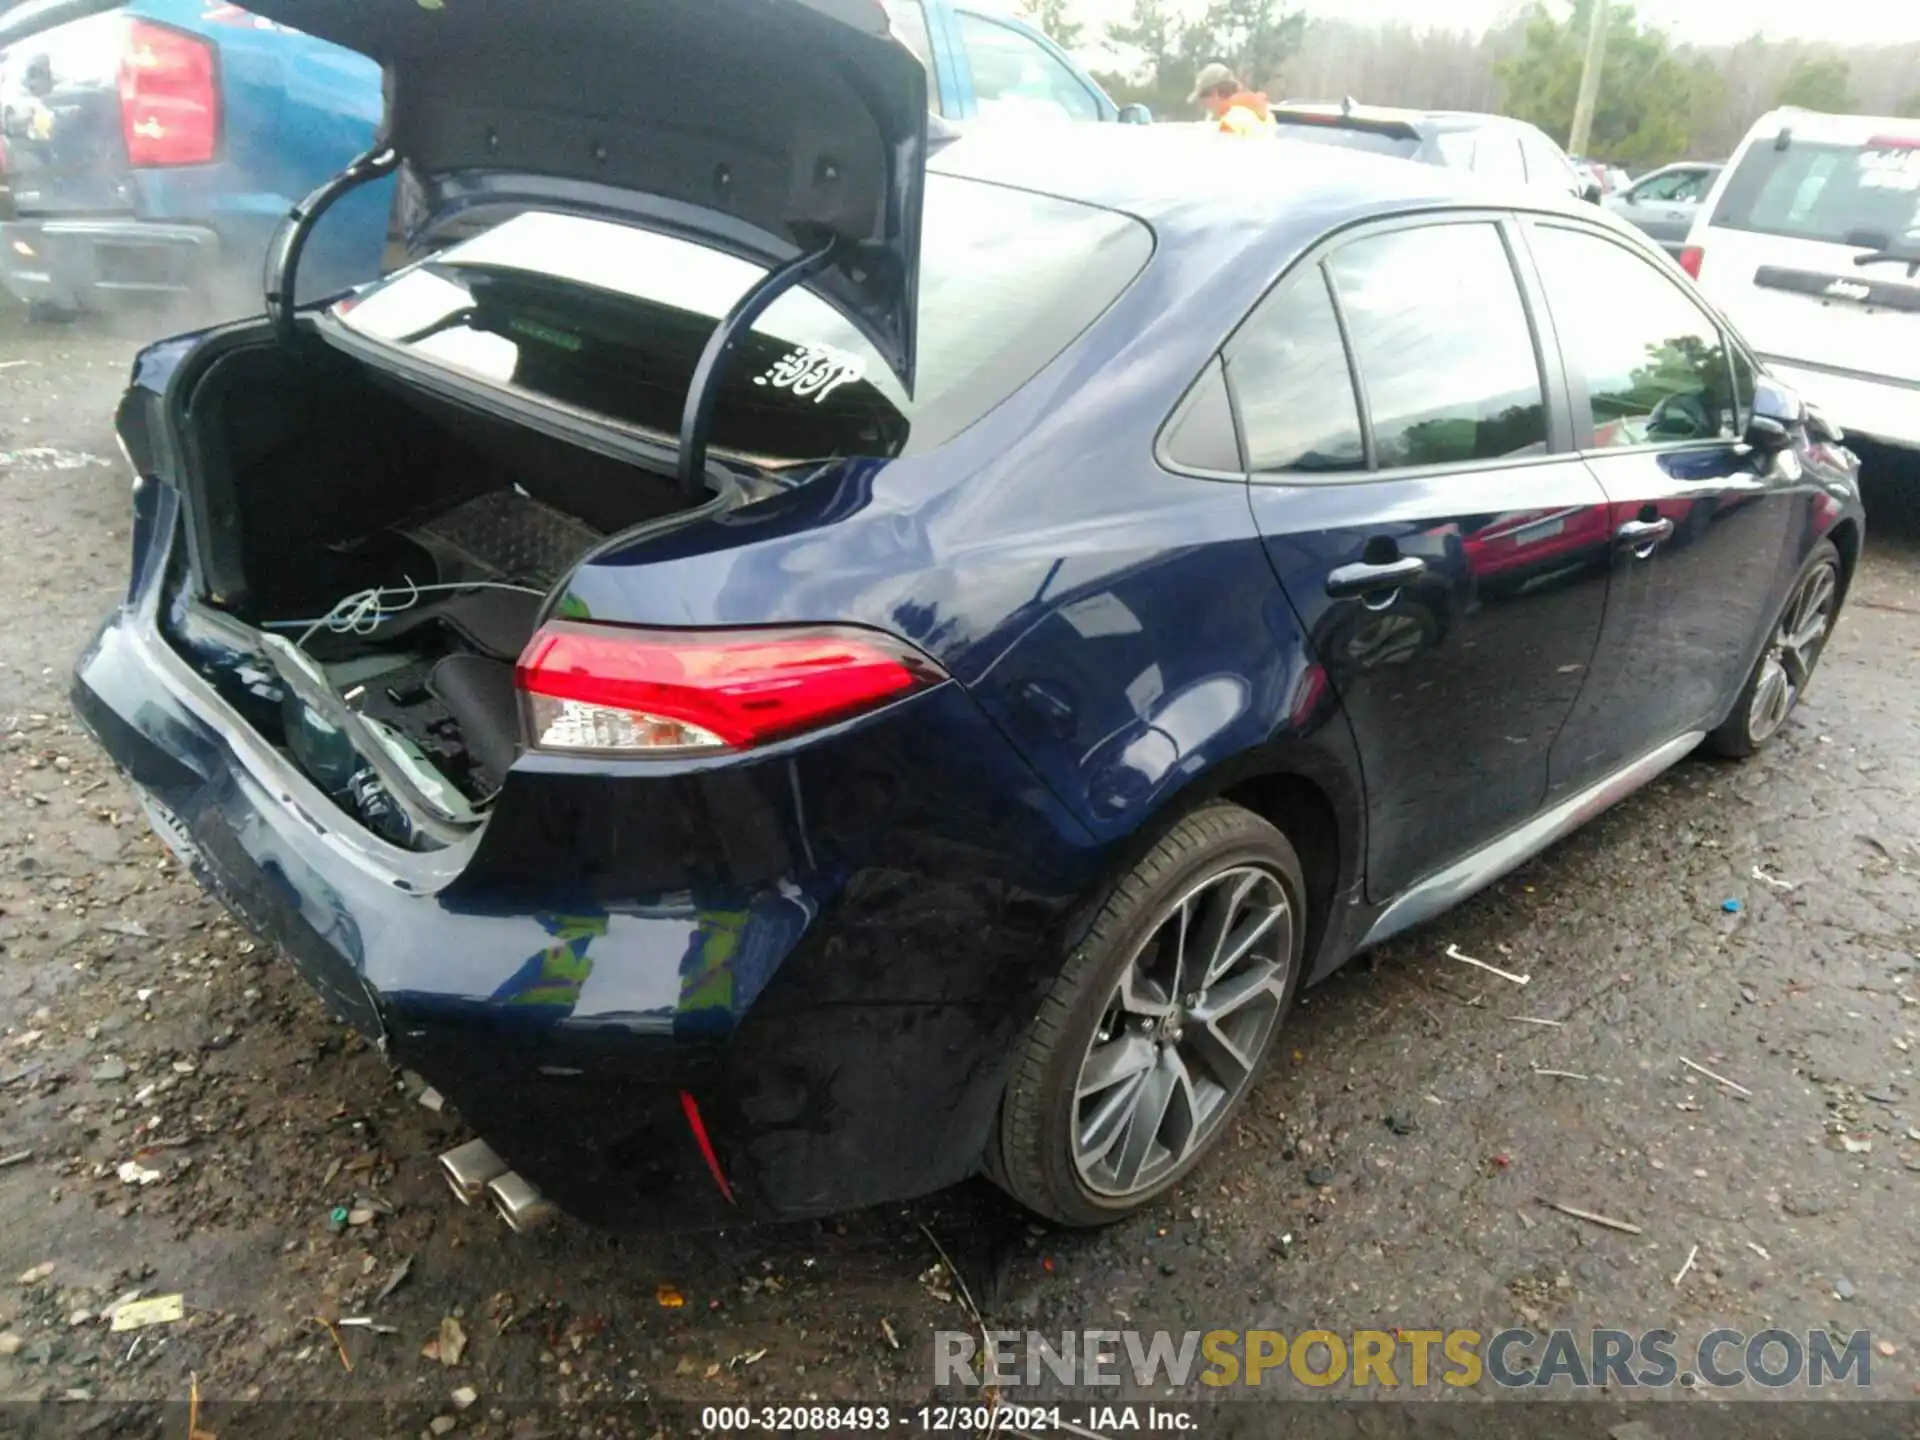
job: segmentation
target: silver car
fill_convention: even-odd
[[[1660,168],[1603,200],[1606,207],[1636,226],[1677,257],[1682,248],[1700,207],[1723,166],[1714,163],[1682,162]]]

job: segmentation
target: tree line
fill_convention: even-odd
[[[1333,18],[1308,18],[1287,0],[1211,0],[1198,12],[1181,0],[1135,0],[1127,17],[1096,36],[1074,18],[1072,0],[1027,0],[1028,17],[1069,49],[1106,41],[1106,49],[1138,64],[1097,76],[1120,103],[1144,102],[1162,119],[1195,119],[1185,101],[1195,72],[1210,60],[1225,60],[1245,83],[1278,99],[1337,101],[1500,112],[1532,122],[1565,144],[1572,121],[1593,0],[1540,0],[1484,34],[1409,24],[1365,25]],[[1637,169],[1681,158],[1725,159],[1758,114],[1783,103],[1830,111],[1920,117],[1920,44],[1840,46],[1821,42],[1754,37],[1728,46],[1677,45],[1625,3],[1609,8],[1608,43],[1590,149],[1594,157]]]

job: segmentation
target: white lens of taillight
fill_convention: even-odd
[[[690,722],[537,694],[527,696],[532,732],[539,747],[553,750],[599,752],[652,752],[725,748],[725,742],[711,732]]]

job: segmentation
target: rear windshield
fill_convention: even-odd
[[[916,388],[911,400],[872,346],[848,320],[808,290],[790,291],[768,308],[723,372],[711,442],[720,449],[774,463],[852,454],[888,457],[935,448],[1002,402],[1075,339],[1137,276],[1152,252],[1152,233],[1137,220],[1105,209],[953,176],[927,178],[919,286]],[[696,361],[717,319],[762,274],[763,268],[687,239],[576,216],[527,211],[338,304],[334,313],[347,327],[474,376],[664,437],[675,437]]]
[[[1276,119],[1278,138],[1301,140],[1405,158],[1412,158],[1420,148],[1420,140],[1415,137],[1341,125],[1334,122],[1310,120],[1279,115]]]
[[[1714,226],[1886,250],[1920,230],[1920,145],[1912,141],[1862,146],[1791,141],[1784,151],[1762,140],[1749,148],[1727,185],[1712,221]]]

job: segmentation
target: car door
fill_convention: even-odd
[[[1368,809],[1368,893],[1381,900],[1533,815],[1545,792],[1550,748],[1577,695],[1603,621],[1607,509],[1598,480],[1570,451],[1564,392],[1511,259],[1512,226],[1497,216],[1469,215],[1401,222],[1343,237],[1299,266],[1263,301],[1226,350],[1227,372],[1248,455],[1251,503],[1271,562],[1347,715],[1361,757]]]
[[[1527,239],[1562,349],[1579,446],[1608,499],[1613,542],[1605,620],[1593,670],[1551,760],[1551,793],[1579,787],[1682,735],[1714,727],[1742,683],[1786,566],[1795,481],[1741,441],[1755,381],[1752,363],[1687,287],[1629,241],[1574,222],[1541,218],[1526,225]]]
[[[952,30],[960,61],[963,94],[971,95],[971,113],[984,120],[1099,121],[1106,113],[1096,92],[1040,38],[1013,23],[964,10],[951,11]]]

